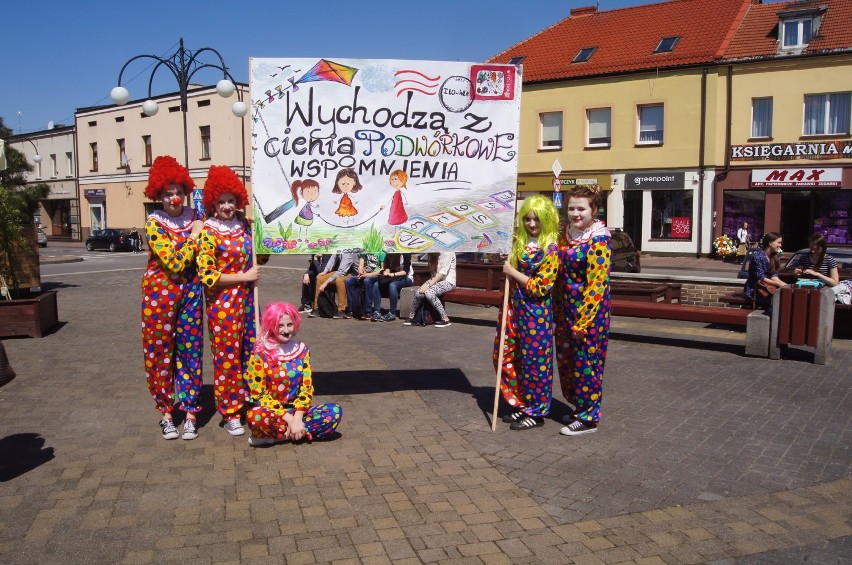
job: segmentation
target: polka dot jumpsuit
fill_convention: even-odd
[[[186,207],[180,216],[173,218],[163,211],[154,211],[146,221],[145,232],[150,251],[147,268],[142,278],[142,339],[147,382],[157,408],[163,414],[171,413],[176,402],[179,409],[191,413],[201,411],[198,400],[202,385],[203,332],[202,327],[202,290],[195,263],[199,243],[189,238],[194,218],[194,211]]]
[[[247,399],[247,390],[244,384],[243,374],[255,340],[255,321],[253,283],[225,286],[215,286],[222,274],[236,274],[251,268],[252,254],[251,234],[246,229],[243,221],[236,219],[226,222],[210,217],[205,223],[200,238],[200,249],[198,257],[199,274],[205,290],[207,323],[214,368],[214,397],[217,410],[225,420],[235,419]]]
[[[513,284],[507,315],[503,362],[500,384],[501,394],[514,411],[522,411],[530,417],[543,417],[549,413],[552,396],[553,362],[553,314],[551,293],[557,277],[557,255],[558,247],[554,242],[545,251],[537,247],[528,247],[518,260],[518,271],[530,278],[524,287]],[[500,332],[498,328],[493,355],[495,366],[499,358],[499,346]],[[498,314],[498,320],[502,318],[502,314]]]
[[[340,422],[342,411],[339,405],[332,403],[315,406],[311,405],[314,391],[309,349],[299,341],[288,354],[279,350],[276,359],[272,362],[265,360],[261,354],[254,353],[249,361],[246,379],[250,388],[252,402],[257,405],[247,413],[247,423],[253,436],[280,439],[284,438],[287,426],[283,416],[287,413],[293,414],[296,410],[304,411],[303,421],[306,431],[312,439],[318,439],[330,435]]]
[[[611,246],[609,232],[604,229],[602,233],[593,236],[587,241],[577,244],[570,244],[563,236],[560,242],[559,259],[559,280],[557,284],[556,337],[558,370],[563,394],[568,401],[576,406],[576,418],[586,424],[597,424],[601,416],[602,381],[607,350],[611,308],[610,295]],[[577,341],[571,336],[574,329],[585,331],[585,336]]]

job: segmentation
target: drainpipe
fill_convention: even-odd
[[[698,177],[699,175],[698,192],[698,224],[696,258],[700,258],[702,245],[703,219],[703,189],[705,177],[705,161],[704,157],[706,141],[706,104],[707,78],[708,70],[706,67],[702,69],[701,86],[701,111],[699,149],[699,157],[698,162],[699,166]]]
[[[724,167],[722,171],[714,177],[714,183],[712,203],[712,208],[714,216],[714,224],[715,222],[716,202],[717,186],[719,181],[724,181],[727,177],[730,170],[731,138],[732,102],[732,84],[733,66],[728,65],[726,75],[726,98],[725,102],[726,106],[725,133],[724,156]]]

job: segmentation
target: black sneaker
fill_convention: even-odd
[[[319,310],[314,308],[315,309],[311,309],[308,313],[308,317],[311,318],[319,317],[320,315]]]
[[[528,416],[523,416],[522,418],[516,421],[511,423],[510,429],[515,431],[524,430],[540,427],[544,425],[544,418],[536,418]]]
[[[560,430],[560,434],[565,435],[579,435],[593,433],[597,430],[595,425],[587,424],[580,420],[576,420]]]
[[[162,429],[162,435],[164,439],[168,440],[177,439],[179,435],[178,431],[172,419],[164,419],[159,422],[159,424]]]
[[[434,323],[434,327],[439,328],[450,327],[448,326],[452,325],[451,321],[448,319],[446,320],[441,320]]]
[[[505,415],[500,419],[504,423],[512,423],[517,421],[521,419],[525,416],[525,412],[519,411],[517,412],[513,412]]]
[[[308,313],[312,310],[312,306],[310,305],[304,305],[304,304],[299,307],[298,311],[301,313]]]

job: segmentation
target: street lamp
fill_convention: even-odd
[[[25,139],[34,147],[35,153],[32,158],[35,163],[38,164],[42,161],[42,157],[39,153],[39,152],[37,145],[31,140],[29,139]]]
[[[233,104],[232,111],[235,116],[242,118],[248,113],[248,107],[242,100],[242,92],[237,89],[221,55],[214,49],[206,47],[193,51],[185,49],[182,37],[176,52],[165,58],[154,55],[139,55],[132,58],[125,63],[118,76],[118,85],[112,89],[110,96],[113,102],[119,106],[127,103],[130,97],[129,91],[121,84],[124,71],[132,62],[141,59],[150,59],[156,61],[149,78],[148,93],[148,99],[143,102],[142,109],[147,116],[154,116],[158,111],[158,103],[151,99],[152,85],[155,74],[160,67],[164,66],[172,73],[178,84],[183,118],[183,125],[185,156],[185,166],[189,169],[187,119],[186,115],[188,110],[187,91],[192,77],[197,71],[207,68],[217,69],[223,73],[223,78],[217,83],[216,88],[218,95],[226,98],[231,96],[236,89],[238,96],[238,101]],[[208,53],[214,55],[218,62],[202,62],[199,57]]]

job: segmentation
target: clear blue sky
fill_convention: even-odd
[[[571,8],[595,4],[594,0],[432,0],[419,2],[408,0],[272,0],[249,2],[218,0],[147,0],[139,2],[80,0],[2,1],[3,34],[2,81],[0,85],[0,115],[16,134],[20,127],[25,132],[47,129],[48,121],[72,125],[75,108],[111,103],[109,94],[125,61],[138,54],[165,55],[173,53],[181,36],[190,50],[211,46],[220,52],[236,80],[247,83],[249,57],[319,57],[482,61],[568,16]],[[145,98],[149,73],[144,62],[136,62],[126,71],[123,83],[131,91],[131,99]],[[177,83],[164,68],[156,74],[164,79],[154,85],[154,95],[177,90]],[[601,11],[651,2],[642,0],[599,0]],[[213,85],[220,77],[200,71],[193,81]]]

